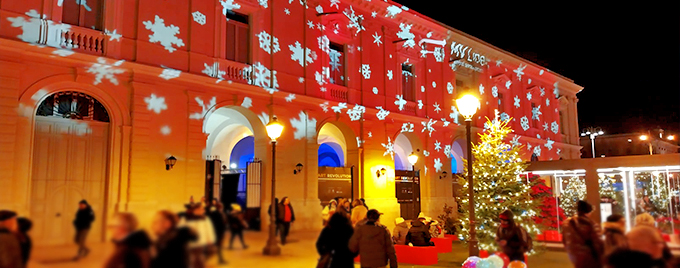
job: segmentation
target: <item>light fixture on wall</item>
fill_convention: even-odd
[[[386,167],[385,169],[384,167],[376,171],[376,175],[379,179],[381,176],[385,176],[387,169],[386,171]]]
[[[442,171],[440,177],[439,175],[439,179],[442,179],[447,177],[447,173],[446,171]]]
[[[172,169],[175,164],[177,160],[174,156],[173,157],[172,155],[165,159],[165,162],[166,170],[168,170]]]
[[[295,166],[294,174],[297,174],[301,172],[303,167],[303,164],[299,163]]]

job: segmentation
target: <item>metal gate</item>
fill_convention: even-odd
[[[262,172],[262,160],[255,159],[254,161],[248,162],[246,170],[246,201],[245,218],[248,222],[251,229],[260,230],[260,225],[261,221],[260,216],[262,188],[261,190]]]
[[[419,171],[395,170],[395,187],[396,193],[395,193],[397,200],[400,205],[400,216],[407,220],[411,219],[411,220],[415,219],[421,211],[420,188],[419,177]]]

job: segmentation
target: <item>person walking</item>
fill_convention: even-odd
[[[416,221],[412,221],[412,225],[407,234],[405,243],[406,245],[411,244],[414,246],[432,246],[435,244],[429,240],[431,240],[431,236],[429,230],[429,226],[425,224],[426,217],[421,213],[420,213]]]
[[[285,245],[287,241],[287,237],[289,233],[291,223],[295,221],[295,217],[294,213],[293,208],[290,203],[290,199],[287,197],[283,197],[278,207],[277,214],[277,220],[279,228],[280,236],[282,245]]]
[[[157,238],[153,245],[156,253],[151,262],[151,268],[163,268],[167,267],[186,268],[190,268],[190,259],[188,249],[188,243],[197,239],[197,234],[187,227],[178,227],[179,217],[173,213],[167,210],[161,210],[156,213],[153,219],[151,227],[153,233]]]
[[[88,255],[90,251],[86,246],[86,240],[93,221],[95,220],[95,216],[94,212],[91,207],[86,200],[82,199],[78,205],[79,207],[73,222],[76,232],[74,240],[78,246],[78,250],[77,254],[74,258],[74,260],[78,260],[79,258],[84,257]]]
[[[5,268],[20,268],[24,267],[22,260],[22,252],[19,239],[16,234],[18,230],[17,215],[15,212],[7,210],[0,210],[0,267]]]
[[[151,253],[150,255],[151,240],[145,231],[138,229],[138,222],[136,217],[132,213],[117,213],[113,218],[111,223],[108,227],[113,239],[115,246],[114,252],[105,263],[104,268],[148,268],[150,265]]]
[[[397,245],[406,245],[406,238],[408,234],[409,230],[409,228],[408,223],[401,217],[399,217],[395,219],[395,227],[392,234],[392,239],[394,244]]]
[[[352,226],[356,226],[359,222],[363,221],[366,217],[367,211],[368,211],[361,201],[357,199],[352,203],[351,220]]]
[[[349,241],[349,248],[351,252],[359,254],[362,268],[373,268],[386,267],[389,262],[390,268],[397,268],[398,266],[396,254],[389,230],[383,225],[379,224],[380,213],[376,209],[372,209],[367,212],[367,222],[355,228],[354,232]]]
[[[512,261],[525,261],[524,257],[525,253],[531,250],[533,245],[531,238],[527,231],[525,229],[514,222],[514,214],[509,210],[505,210],[500,215],[500,225],[497,230],[495,240],[499,245],[502,252]]]
[[[354,230],[349,220],[345,217],[339,214],[334,214],[329,220],[328,224],[322,231],[316,242],[316,248],[322,260],[326,259],[331,261],[324,267],[331,268],[354,268],[354,259],[357,254],[350,251],[348,245],[349,241],[353,234]]]
[[[205,215],[205,208],[202,201],[198,203],[191,203],[184,205],[187,209],[185,216],[180,219],[179,226],[190,228],[196,232],[198,236],[197,240],[190,242],[189,247],[191,268],[201,268],[205,267],[206,258],[214,252],[215,246],[215,232],[212,223]]]
[[[32,222],[30,219],[23,217],[18,217],[17,220],[18,231],[17,232],[21,250],[22,260],[23,266],[26,267],[31,254],[32,246],[32,240],[28,233],[32,227]]]
[[[604,248],[603,242],[597,232],[594,221],[589,218],[593,210],[592,205],[580,199],[577,203],[577,215],[565,220],[563,224],[563,242],[570,260],[576,268],[598,268],[602,267],[602,260]]]
[[[223,210],[224,208],[223,204],[215,198],[213,200],[213,204],[212,209],[208,215],[213,226],[215,237],[215,243],[218,259],[219,264],[226,264],[222,252],[222,246],[227,226],[227,218]]]
[[[322,213],[323,225],[326,226],[330,218],[336,212],[337,206],[337,202],[335,199],[331,199],[328,204],[323,208]]]
[[[625,235],[625,219],[622,215],[614,214],[607,217],[606,222],[604,222],[604,256],[606,256],[617,250],[622,249],[627,249],[629,244]]]
[[[229,250],[233,249],[234,237],[238,236],[241,242],[243,249],[247,249],[249,245],[245,245],[243,233],[244,229],[248,228],[248,225],[245,220],[243,214],[241,206],[235,203],[231,205],[231,211],[228,216],[229,220],[228,219],[231,235],[229,245]]]

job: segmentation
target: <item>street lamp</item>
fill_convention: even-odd
[[[465,119],[466,125],[467,143],[468,183],[469,205],[469,233],[470,237],[468,242],[469,244],[469,256],[478,256],[479,254],[478,242],[476,237],[475,214],[474,198],[473,179],[472,156],[471,124],[472,118],[481,105],[478,99],[472,95],[467,94],[455,101],[459,112]]]
[[[592,158],[595,158],[595,146],[594,141],[595,137],[599,136],[604,135],[604,132],[598,127],[592,128],[594,127],[589,127],[581,131],[581,136],[589,136],[591,141]]]
[[[272,146],[272,167],[271,190],[270,222],[269,231],[269,237],[266,245],[263,250],[263,255],[269,255],[273,256],[280,255],[281,251],[277,243],[276,238],[276,216],[277,206],[275,196],[275,171],[276,149],[276,144],[277,140],[281,135],[284,128],[282,124],[277,121],[277,117],[275,115],[269,124],[266,125],[267,135],[270,137]]]
[[[648,146],[649,150],[649,154],[652,155],[653,155],[653,150],[652,141],[648,135],[643,134],[638,138],[643,141],[647,141]]]
[[[414,214],[418,216],[419,210],[418,202],[416,202],[416,197],[415,186],[419,187],[419,183],[420,182],[416,183],[416,174],[415,165],[417,162],[419,157],[418,156],[415,152],[411,152],[411,154],[407,157],[409,162],[412,166],[413,181],[413,185],[414,189],[412,189],[412,199],[414,210]]]

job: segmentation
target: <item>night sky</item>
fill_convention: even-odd
[[[495,46],[536,63],[573,80],[585,88],[578,95],[579,128],[600,126],[609,134],[636,132],[658,127],[677,133],[680,128],[680,1],[665,6],[646,1],[634,3],[652,3],[647,6],[626,5],[622,2],[613,2],[609,7],[602,4],[595,5],[548,2],[527,3],[523,1],[504,1],[500,3],[485,1],[456,1],[445,7],[440,4],[449,1],[415,0],[395,0],[399,3],[447,25],[483,40]]]

